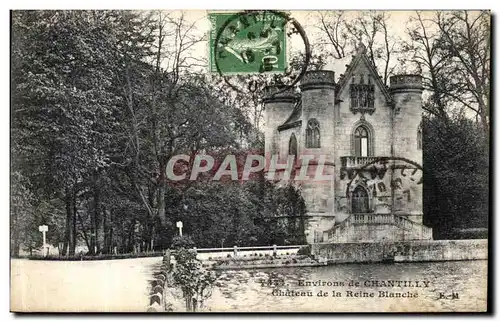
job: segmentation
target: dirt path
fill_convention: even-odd
[[[144,312],[148,304],[149,281],[152,277],[153,269],[161,264],[161,257],[148,258],[94,261],[33,261],[22,259],[11,259],[11,310],[19,312],[48,312],[52,311],[65,312]]]

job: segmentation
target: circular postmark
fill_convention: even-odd
[[[288,13],[272,10],[249,10],[236,13],[210,14],[212,25],[211,44],[210,52],[211,70],[218,73],[224,80],[226,84],[236,91],[247,93],[253,93],[269,85],[280,85],[280,89],[273,95],[281,93],[296,85],[305,74],[311,57],[310,45],[306,34],[302,26]],[[304,44],[304,54],[301,68],[292,69],[288,67],[287,54],[287,38],[295,34],[300,35]],[[259,76],[273,74],[272,81],[266,80]]]

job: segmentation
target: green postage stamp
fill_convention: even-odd
[[[247,11],[238,13],[230,12],[208,13],[211,26],[209,44],[210,71],[226,75],[231,74],[240,74],[274,72],[284,72],[286,67],[286,38],[285,27],[287,22],[285,16],[269,11]]]

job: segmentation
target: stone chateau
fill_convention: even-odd
[[[390,87],[385,85],[367,56],[365,47],[361,43],[356,54],[339,80],[335,83],[334,72],[325,70],[309,71],[300,81],[300,95],[294,88],[283,91],[273,87],[267,88],[265,100],[265,155],[279,155],[280,163],[286,163],[290,155],[296,156],[294,170],[295,175],[301,170],[301,155],[325,156],[323,174],[333,174],[333,180],[315,181],[293,181],[301,189],[307,208],[305,231],[308,243],[327,242],[377,242],[432,239],[432,230],[422,224],[423,217],[422,208],[423,175],[422,168],[422,80],[420,75],[398,75],[390,77]],[[309,169],[319,167],[318,162],[310,161]]]

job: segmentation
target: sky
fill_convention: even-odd
[[[319,11],[309,10],[296,11],[292,10],[290,14],[304,29],[311,45],[314,47],[319,43],[321,36],[325,36],[319,28],[320,24]],[[389,34],[394,37],[404,40],[409,40],[406,31],[410,17],[416,13],[413,11],[385,11],[389,18],[388,24]],[[191,22],[195,22],[198,35],[208,34],[210,30],[210,24],[207,17],[209,11],[205,10],[185,10],[184,13],[187,20]],[[351,54],[340,60],[330,59],[327,63],[324,69],[333,70],[336,72],[336,78],[345,71],[345,66],[351,59]],[[196,46],[193,52],[194,56],[207,59],[209,51],[208,42],[202,42]],[[293,36],[289,43],[291,48],[289,52],[289,60],[291,54],[297,50],[302,50],[304,47],[302,39],[298,36]],[[363,12],[361,11],[345,11],[346,18],[353,18]],[[425,11],[422,15],[431,17],[436,11]],[[179,12],[170,12],[174,14],[179,14]],[[166,10],[165,13],[170,13]]]

